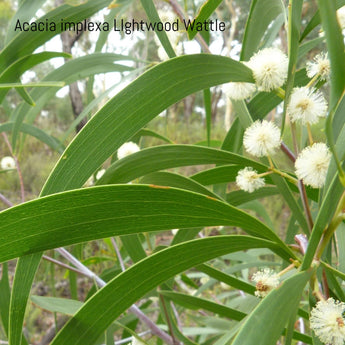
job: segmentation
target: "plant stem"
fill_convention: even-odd
[[[136,315],[140,320],[146,324],[148,328],[150,328],[151,332],[163,340],[166,344],[170,345],[174,345],[173,340],[170,335],[166,333],[162,330],[152,321],[134,304],[129,308],[129,311]],[[106,285],[106,282],[104,281],[94,273],[90,270],[64,248],[54,249],[61,255],[65,258],[82,272],[82,274],[94,280],[97,285],[102,288]]]
[[[300,194],[304,211],[307,217],[307,221],[308,227],[310,231],[312,230],[314,225],[310,209],[308,201],[305,187],[302,181],[300,179],[298,182],[298,187]]]
[[[292,183],[297,184],[298,182],[298,180],[289,175],[290,174],[285,173],[278,169],[274,168],[273,167],[272,172],[273,172],[291,181]]]
[[[293,163],[295,162],[296,158],[292,151],[289,148],[283,141],[281,144],[281,148],[282,150]]]
[[[65,264],[64,263],[50,257],[46,255],[44,255],[41,257],[45,260],[53,263],[64,268],[79,274],[83,275],[85,274],[81,271],[69,265]]]
[[[310,231],[312,231],[313,226],[313,222],[309,204],[308,199],[306,193],[305,187],[302,181],[298,181],[298,187],[303,207],[306,217],[309,230]],[[297,157],[299,150],[296,135],[296,127],[294,123],[291,123],[291,130],[292,138],[295,154]]]
[[[116,242],[115,238],[111,237],[111,241],[116,253],[117,257],[119,261],[120,266],[122,271],[125,271],[126,270],[123,259],[122,258],[121,254]]]
[[[13,205],[13,203],[9,200],[2,194],[0,192],[0,199],[3,203],[9,207],[12,207]]]
[[[307,123],[307,129],[310,146],[311,144],[312,146],[314,142],[313,139],[310,125],[311,124]]]
[[[186,19],[184,14],[183,10],[179,4],[176,0],[168,0],[169,5],[170,4],[174,11],[180,19],[182,21]],[[210,54],[211,52],[206,42],[200,34],[199,32],[195,37],[195,38],[198,42],[202,48],[203,51]]]

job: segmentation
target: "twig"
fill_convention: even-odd
[[[11,206],[15,205],[2,194],[0,192],[0,199],[3,203],[9,207],[13,207]]]
[[[170,345],[174,345],[173,338],[172,340],[171,336],[162,330],[152,321],[134,304],[128,309],[128,310],[136,315],[141,321],[145,323],[152,333],[162,339],[166,344]],[[82,272],[82,274],[94,280],[98,286],[102,288],[107,284],[99,277],[85,266],[82,263],[66,250],[63,248],[59,248],[55,250],[61,255],[65,258],[77,268]]]
[[[308,201],[305,187],[302,181],[300,179],[298,182],[298,188],[300,192],[302,203],[304,210],[307,216],[307,221],[310,232],[313,228],[313,221],[309,205]]]
[[[160,293],[159,296],[163,309],[168,326],[169,332],[173,340],[173,344],[178,344],[178,343],[174,336],[172,323],[170,319],[166,304],[164,298]]]
[[[182,21],[186,19],[183,11],[181,7],[177,2],[176,0],[168,0],[169,3],[173,9],[180,19]],[[200,34],[199,32],[195,37],[198,42],[202,48],[204,52],[208,53],[210,54],[211,52],[208,45]]]
[[[293,153],[289,148],[283,141],[281,144],[281,148],[283,152],[287,155],[290,160],[294,163],[296,159],[295,155]]]
[[[25,201],[25,191],[23,179],[21,170],[19,162],[16,155],[14,153],[11,145],[8,139],[7,134],[3,132],[2,134],[4,138],[5,142],[8,147],[11,154],[15,162],[16,167],[18,174],[20,184],[21,192],[21,202],[24,203]]]
[[[79,274],[84,275],[83,272],[69,265],[65,264],[64,263],[50,257],[45,255],[43,255],[42,258],[47,261],[51,262],[57,265],[65,268],[71,271],[75,272]]]
[[[120,251],[117,245],[116,240],[112,237],[111,236],[111,241],[116,253],[118,259],[120,264],[121,270],[124,271],[126,270],[123,259],[122,258]]]

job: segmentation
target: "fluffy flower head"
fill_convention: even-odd
[[[343,314],[345,310],[345,303],[337,301],[330,297],[327,301],[319,301],[316,305],[311,311],[310,316],[310,326],[313,330],[318,338],[325,344],[338,345],[343,345],[345,340],[345,320]]]
[[[15,169],[16,165],[15,164],[15,160],[13,158],[9,156],[6,156],[2,158],[0,164],[2,170],[6,170]]]
[[[104,175],[105,171],[105,169],[103,169],[99,170],[96,174],[96,180],[98,180]]]
[[[292,122],[301,121],[304,125],[308,123],[310,124],[314,124],[318,122],[319,118],[326,116],[327,108],[327,103],[321,92],[311,89],[304,87],[298,87],[293,89],[288,107],[287,112]]]
[[[331,156],[330,152],[326,144],[322,143],[315,143],[311,146],[309,146],[302,150],[295,162],[296,175],[299,179],[303,180],[304,184],[308,185],[314,188],[320,188],[324,185],[328,168],[330,162]]]
[[[321,78],[325,80],[329,78],[330,72],[330,61],[328,58],[328,53],[320,53],[314,57],[313,61],[308,61],[306,66],[307,74],[308,77],[311,78],[318,74],[319,74]]]
[[[268,268],[264,268],[264,270],[259,271],[253,274],[252,279],[256,284],[256,290],[255,295],[262,298],[266,296],[269,292],[278,286],[280,282],[279,279],[279,275],[275,273],[275,272]]]
[[[280,130],[274,123],[263,120],[254,122],[251,126],[247,128],[244,134],[243,144],[247,152],[257,157],[267,156],[268,155],[273,154],[275,150],[279,147],[281,142],[280,135]]]
[[[246,167],[238,172],[238,174],[236,178],[236,183],[237,185],[240,189],[250,193],[264,186],[265,182],[264,178],[258,177],[257,171],[254,170],[250,167]]]
[[[234,100],[243,100],[250,97],[256,91],[256,87],[255,84],[251,83],[243,82],[231,82],[226,84],[225,84],[223,88],[225,94],[230,98]]]
[[[342,30],[343,29],[345,28],[345,6],[344,6],[340,8],[339,8],[336,13],[337,14],[337,18],[340,26]]]
[[[287,78],[288,64],[288,58],[280,49],[276,48],[266,48],[256,53],[249,61],[248,66],[252,69],[254,78],[258,87],[259,91],[270,91],[277,88],[282,86]]]
[[[118,149],[117,153],[118,159],[121,159],[130,155],[136,152],[140,151],[140,149],[138,145],[132,142],[126,142]]]

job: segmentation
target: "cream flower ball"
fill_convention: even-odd
[[[330,61],[328,57],[328,53],[320,53],[314,57],[313,61],[308,61],[306,65],[307,76],[310,78],[314,77],[316,75],[320,75],[321,79],[325,80],[329,78],[331,68],[330,63]]]
[[[304,184],[308,185],[314,188],[320,188],[324,185],[331,157],[330,151],[326,144],[322,143],[315,143],[311,146],[309,146],[302,150],[298,156],[295,162],[295,169],[296,175],[298,179],[303,180]]]
[[[273,154],[278,147],[280,147],[281,141],[279,128],[272,122],[264,120],[262,122],[258,120],[259,121],[254,122],[251,126],[247,128],[244,134],[243,144],[247,152],[257,157],[261,157],[266,156]]]
[[[130,155],[139,151],[140,151],[140,147],[136,144],[132,142],[126,142],[118,149],[117,154],[118,159],[121,159],[126,157]]]
[[[337,10],[337,13],[336,11],[338,21],[341,28],[342,29],[344,29],[345,27],[345,6],[343,6]]]
[[[311,329],[315,332],[316,336],[325,344],[338,345],[343,345],[345,340],[345,321],[344,317],[345,307],[345,303],[337,301],[330,297],[327,301],[319,301],[316,305],[311,311],[310,316],[310,325]]]
[[[293,89],[287,109],[288,116],[292,122],[300,122],[304,125],[308,124],[314,124],[318,122],[320,118],[325,117],[327,112],[327,102],[323,96],[322,93],[314,89],[310,89],[305,87],[298,87]]]
[[[268,268],[264,268],[264,270],[259,271],[253,274],[252,279],[256,284],[256,288],[255,295],[258,297],[263,298],[272,290],[279,286],[280,280],[279,275],[277,274],[272,270]]]
[[[265,185],[265,181],[264,178],[259,177],[256,170],[254,170],[250,167],[247,167],[239,171],[238,174],[236,178],[236,183],[237,185],[240,189],[245,191],[251,193]]]
[[[16,168],[15,161],[11,156],[6,156],[2,158],[0,164],[2,170],[9,170],[14,169]]]
[[[280,49],[276,48],[266,48],[259,51],[250,59],[248,63],[248,67],[252,69],[254,78],[259,90],[268,92],[272,90],[276,89],[282,86],[285,82],[287,78],[288,66],[288,58]]]
[[[224,85],[223,88],[224,93],[231,99],[236,100],[243,100],[248,98],[251,97],[256,90],[256,88],[255,84],[251,83],[243,82],[231,82]]]

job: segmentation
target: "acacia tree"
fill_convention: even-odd
[[[291,0],[286,8],[277,0],[253,0],[248,14],[239,61],[211,54],[176,55],[167,33],[158,30],[157,35],[169,59],[150,68],[112,98],[99,110],[65,149],[59,141],[33,125],[36,115],[58,87],[97,73],[131,70],[128,66],[117,63],[123,56],[101,52],[105,35],[100,36],[95,53],[69,61],[37,83],[26,85],[20,83],[20,74],[53,57],[67,55],[59,52],[33,53],[36,49],[60,31],[9,33],[0,56],[0,98],[9,120],[0,126],[2,132],[10,132],[10,140],[4,137],[12,156],[2,160],[2,169],[14,168],[20,176],[22,203],[15,206],[1,193],[1,200],[10,208],[0,213],[0,256],[2,263],[0,311],[3,328],[11,345],[28,344],[22,332],[26,307],[35,273],[45,250],[53,249],[72,266],[54,260],[59,265],[91,279],[98,288],[92,288],[86,301],[78,301],[32,297],[37,304],[49,310],[72,315],[50,344],[79,344],[114,343],[114,332],[118,336],[123,329],[133,335],[133,343],[206,344],[261,345],[302,343],[343,345],[345,336],[343,274],[344,162],[343,98],[345,82],[345,57],[342,31],[342,10],[335,12],[344,2],[318,1],[318,11],[302,29],[303,1]],[[211,138],[211,88],[225,83],[237,116],[219,149],[207,146],[170,144],[142,149],[133,142],[145,134],[169,141],[161,135],[144,129],[145,125],[164,110],[190,94],[202,91],[207,116],[208,144]],[[39,198],[25,203],[25,190],[17,153],[21,132],[37,137],[62,154],[44,185]],[[100,239],[112,247],[118,259],[110,271],[95,274],[63,246]],[[63,4],[38,20],[57,22],[61,19],[80,22],[111,3],[106,0],[95,0],[77,5]],[[280,194],[290,209],[290,220],[282,239],[256,199]],[[329,54],[321,54],[297,71],[301,57],[324,40]],[[184,166],[202,164],[215,166],[188,177],[163,170]],[[267,37],[276,36],[282,24],[281,18],[285,18],[287,54],[271,44]],[[211,18],[221,1],[206,1],[195,16],[198,21]],[[158,246],[154,240],[158,231],[179,229],[168,246]],[[29,20],[44,1],[31,2],[31,12],[27,13],[26,2],[22,0],[16,16]],[[24,102],[13,110],[6,103],[6,93],[14,87]],[[160,19],[153,1],[141,1],[150,23]],[[324,122],[325,138],[316,143],[313,124]],[[7,261],[18,257],[13,284],[9,283]],[[280,123],[270,120],[268,114],[280,104],[283,110]],[[121,1],[112,2],[109,18],[116,16],[125,4]],[[150,336],[137,335],[134,320],[140,320]],[[190,30],[188,38],[197,40],[206,50],[205,37]],[[186,16],[185,9],[177,2],[169,1],[180,18]],[[321,22],[323,35],[308,41],[309,35]],[[251,207],[260,211],[265,222],[241,209]],[[226,226],[214,236],[207,236],[209,226]],[[322,86],[331,88],[328,103],[320,90]],[[278,150],[290,160],[287,168],[282,166]],[[226,283],[209,290],[210,297],[200,294],[216,282]],[[114,159],[104,173],[99,169],[110,156]],[[94,186],[82,188],[93,174],[97,178]],[[202,275],[212,280],[200,286]],[[201,315],[194,315],[192,309],[202,309]],[[239,187],[229,191],[223,184]],[[145,299],[159,296],[159,302]],[[285,141],[290,135],[292,145],[287,145]]]

